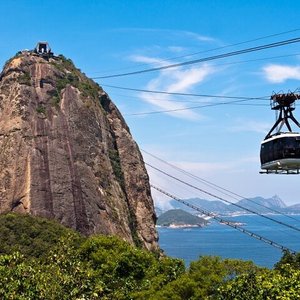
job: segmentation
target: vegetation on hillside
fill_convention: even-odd
[[[175,300],[188,299],[192,300],[205,299],[298,299],[300,292],[300,254],[296,255],[285,253],[283,257],[273,270],[264,269],[256,266],[251,262],[213,257],[200,257],[198,261],[192,262],[190,266],[186,271],[182,261],[163,256],[159,253],[152,253],[142,249],[134,247],[116,237],[102,236],[83,237],[76,233],[54,222],[29,216],[9,214],[0,216],[0,299],[20,300],[27,299],[59,300],[86,299],[115,299]]]
[[[61,225],[57,222],[38,217],[33,217],[29,215],[21,215],[9,213],[5,215],[0,215],[0,254],[10,254],[14,252],[18,252],[28,258],[39,258],[48,255],[48,252],[54,247],[55,247],[60,240],[67,237],[71,237],[75,243],[80,243],[82,237],[76,232]]]
[[[191,214],[181,209],[173,209],[167,211],[159,216],[157,221],[157,225],[166,226],[170,226],[171,224],[182,225],[204,225],[208,222],[202,218],[199,217]]]
[[[90,79],[85,76],[79,69],[77,69],[71,59],[68,59],[62,55],[59,55],[57,61],[52,61],[51,64],[53,65],[60,71],[65,75],[58,79],[56,83],[57,95],[53,95],[59,97],[61,92],[68,84],[69,84],[79,89],[83,96],[84,97],[90,97],[93,99],[98,99],[99,95],[99,89],[100,89],[99,85]]]

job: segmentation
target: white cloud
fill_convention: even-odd
[[[199,41],[204,42],[217,42],[217,40],[216,39],[211,37],[198,34],[193,32],[187,31],[178,31],[179,33],[184,34],[189,37],[191,37]]]
[[[170,46],[169,45],[168,50],[175,53],[180,53],[187,50],[186,49],[186,48],[178,46]]]
[[[208,43],[214,42],[218,42],[216,39],[209,36],[199,34],[191,31],[179,30],[164,29],[156,28],[127,28],[123,28],[111,29],[112,32],[136,32],[145,33],[164,34],[170,36],[176,36],[192,38],[195,40],[202,42],[210,42]]]
[[[208,64],[204,64],[200,66],[184,67],[177,67],[161,70],[157,76],[148,82],[146,89],[156,91],[165,91],[171,93],[182,93],[191,91],[196,85],[202,82],[210,75],[216,72],[216,69]],[[179,110],[167,113],[175,117],[193,120],[201,118],[201,115],[191,110],[184,110],[190,106],[183,103],[175,102],[171,101],[178,99],[174,95],[147,93],[141,93],[140,95],[141,99],[153,105],[160,110]],[[153,66],[163,66],[171,64],[173,63],[171,62],[154,57],[150,57],[139,55],[130,56],[131,60],[149,64]]]
[[[270,82],[275,83],[281,83],[287,80],[292,79],[300,80],[300,66],[294,66],[282,65],[270,64],[272,65],[265,66],[263,69],[264,75],[266,79]]]
[[[131,60],[137,62],[149,64],[154,64],[162,67],[163,66],[167,65],[170,63],[165,60],[159,58],[151,57],[140,55],[132,55],[128,58]]]
[[[161,95],[149,94],[143,93],[142,95],[141,93],[141,98],[145,101],[151,104],[157,108],[153,110],[158,111],[162,110],[163,111],[167,111],[166,113],[175,117],[186,119],[195,120],[200,118],[201,116],[191,110],[186,110],[187,106],[184,104],[172,101],[170,96],[168,95]]]
[[[172,74],[174,78],[174,83],[169,85],[168,88],[168,92],[182,92],[186,91],[194,85],[199,83],[203,81],[207,76],[214,72],[213,68],[206,64],[200,67],[194,67],[184,70],[176,69]]]

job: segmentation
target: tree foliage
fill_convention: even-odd
[[[279,270],[283,268],[288,264],[289,265],[293,268],[296,269],[300,269],[300,253],[294,254],[287,251],[284,251],[281,260],[277,263],[275,265],[275,269]]]
[[[143,249],[134,247],[118,238],[110,236],[94,236],[87,238],[81,237],[76,233],[54,222],[29,216],[10,214],[2,217],[2,233],[0,237],[2,252],[0,256],[0,299],[52,299],[67,300],[78,299],[133,299],[133,294],[142,290],[148,290],[154,286],[158,288],[175,279],[184,273],[184,265],[181,260],[164,257],[157,253],[152,253]]]
[[[269,299],[288,300],[299,299],[300,291],[300,253],[296,254],[292,254],[286,251],[285,251],[280,261],[275,266],[274,270],[262,269],[255,272],[251,271],[235,278],[234,280],[228,281],[218,289],[214,299],[221,300],[233,299],[234,300],[252,299],[259,300]]]
[[[21,215],[11,213],[3,215],[0,215],[0,254],[10,254],[17,251],[26,256],[27,257],[36,257],[47,256],[48,252],[55,246],[61,238],[71,235],[74,241],[78,242],[81,238],[80,235],[72,230],[65,227],[54,221],[51,221],[44,218],[37,217],[33,217],[29,215]]]
[[[300,291],[300,269],[294,269],[287,264],[281,271],[275,270],[266,270],[257,274],[255,273],[245,274],[236,278],[235,280],[228,282],[220,288],[215,298],[219,300],[225,300],[229,299],[236,300],[252,299],[259,300],[271,299],[286,300],[294,300],[299,299]]]
[[[191,263],[190,267],[186,273],[166,285],[160,290],[148,299],[158,299],[165,300],[170,299],[174,300],[189,299],[191,300],[206,299],[214,295],[218,288],[227,281],[237,277],[239,274],[246,274],[253,271],[260,270],[252,262],[230,259],[223,260],[219,257],[207,256],[203,256],[196,261]]]
[[[157,225],[165,226],[169,226],[172,224],[182,225],[186,224],[193,225],[203,225],[207,224],[207,221],[202,218],[199,217],[191,214],[181,209],[172,209],[164,213],[159,216],[157,221]]]
[[[208,299],[225,300],[299,299],[300,291],[300,283],[299,254],[284,253],[283,257],[273,270],[256,267],[252,262],[208,256],[201,257],[186,270],[182,261],[164,256],[159,253],[153,253],[133,246],[118,238],[110,236],[102,236],[82,237],[77,233],[54,222],[39,218],[21,215],[9,214],[0,217],[0,299],[7,300],[29,300],[33,299],[54,300],[82,300],[87,299],[94,300],[98,299],[109,300],[189,300]]]

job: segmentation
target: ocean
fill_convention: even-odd
[[[159,239],[160,246],[164,251],[166,255],[184,260],[187,267],[192,260],[197,260],[199,256],[208,255],[219,256],[223,258],[229,258],[247,260],[252,260],[256,265],[271,268],[279,261],[282,255],[282,251],[254,238],[242,233],[235,229],[218,223],[210,219],[211,223],[207,226],[202,228],[174,228],[158,227]],[[291,215],[293,219],[280,215],[269,215],[267,216],[298,228],[299,231],[292,229],[270,221],[256,215],[243,215],[245,216],[227,217],[223,218],[227,220],[243,223],[243,228],[275,242],[295,251],[300,251],[300,215]]]

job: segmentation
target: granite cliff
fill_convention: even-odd
[[[23,51],[8,61],[0,75],[0,213],[11,211],[41,216],[56,220],[87,235],[97,233],[117,235],[134,244],[139,244],[152,251],[158,248],[155,226],[156,217],[150,191],[149,180],[139,149],[132,137],[129,129],[119,111],[102,88],[79,71],[71,61],[60,55],[46,58],[31,51]]]

